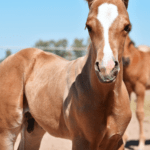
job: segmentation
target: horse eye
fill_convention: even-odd
[[[124,30],[127,32],[130,32],[131,28],[131,25],[126,25],[128,26],[125,26]]]
[[[92,30],[92,28],[88,25],[86,25],[87,28],[90,33]]]

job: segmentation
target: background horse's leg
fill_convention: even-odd
[[[21,136],[21,140],[19,145],[18,150],[39,150],[41,142],[42,139],[44,134],[45,134],[45,132],[30,115],[31,114],[26,114],[24,121],[24,123],[22,127]]]
[[[141,150],[143,150],[145,145],[145,139],[143,126],[144,116],[144,103],[145,89],[144,85],[140,84],[142,83],[137,83],[139,84],[136,84],[135,90],[137,97],[137,102],[136,115],[139,122],[140,132],[140,136],[138,149]]]

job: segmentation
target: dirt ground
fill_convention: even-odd
[[[126,144],[126,149],[124,150],[137,150],[137,147],[139,142],[138,137],[139,139],[139,130],[138,121],[137,121],[135,113],[132,114],[132,119],[127,129],[127,131],[129,138]],[[148,117],[145,117],[144,122],[144,131],[146,139],[145,145],[145,149],[143,150],[150,150],[150,120],[149,122]]]
[[[124,150],[137,150],[139,133],[139,129],[138,122],[136,118],[135,112],[136,104],[134,100],[135,100],[135,95],[132,95],[132,100],[131,105],[132,113],[133,111],[132,119],[127,129],[127,131],[129,138],[126,144],[126,149]],[[72,147],[71,141],[58,138],[52,137],[47,132],[44,136],[44,137],[41,144],[40,150],[71,150],[71,145]],[[144,110],[145,108],[145,116],[146,114],[144,121],[144,128],[146,139],[145,145],[145,149],[143,150],[150,150],[150,92],[146,92],[145,103]],[[17,150],[18,145],[19,143],[20,135],[19,135],[16,142],[15,146],[15,150]]]

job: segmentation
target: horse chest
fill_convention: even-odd
[[[115,120],[117,119],[112,116],[109,116],[107,119],[107,133],[109,138],[113,137],[115,135],[120,135],[121,136],[124,130],[122,128],[120,124],[122,123],[122,120],[121,119]]]
[[[85,114],[82,114],[79,119],[78,126],[80,126],[80,130],[77,132],[81,132],[87,140],[91,143],[97,143],[97,145],[99,145],[103,147],[103,144],[107,141],[107,142],[111,142],[112,141],[117,142],[121,137],[124,131],[124,124],[121,128],[122,120],[120,120],[120,119],[116,121],[116,117],[115,119],[114,116],[108,116],[104,115],[104,113],[100,112],[102,113],[86,113],[86,117]],[[120,122],[121,124],[118,123]],[[105,148],[101,148],[103,149]]]

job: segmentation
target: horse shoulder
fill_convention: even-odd
[[[130,107],[130,102],[128,92],[124,82],[122,81],[121,89],[120,96],[121,97],[119,97],[123,106],[124,110],[126,110],[126,108]],[[130,113],[130,109],[128,109],[129,111],[129,115]]]
[[[122,80],[121,91],[119,96],[120,102],[119,100],[120,104],[120,108],[122,108],[120,114],[121,115],[122,113],[124,120],[124,125],[129,123],[129,122],[131,118],[131,110],[127,108],[131,107],[130,106],[130,102],[128,93],[124,82]]]

